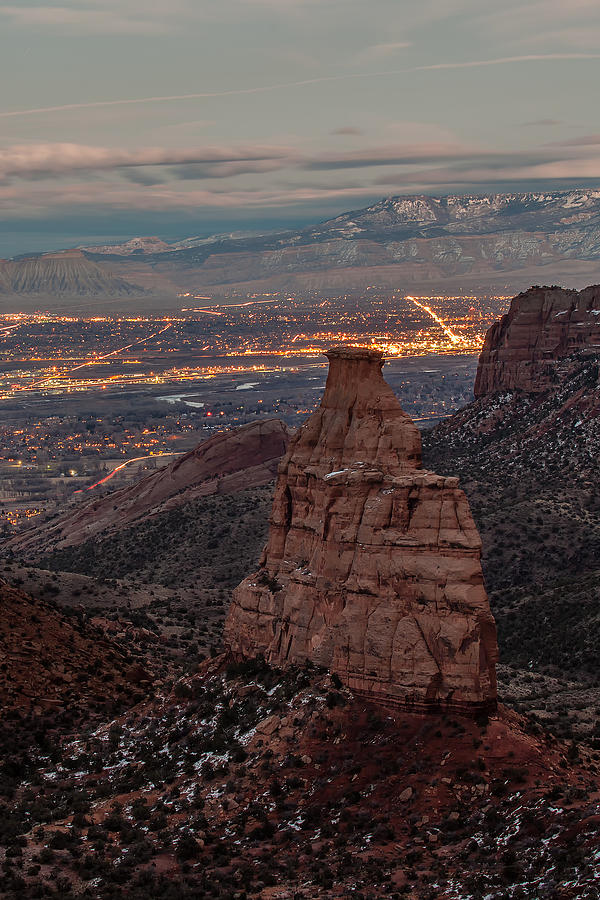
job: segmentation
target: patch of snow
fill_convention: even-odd
[[[204,408],[205,404],[203,402],[186,400],[185,398],[189,397],[198,396],[195,394],[179,394],[175,395],[171,395],[161,396],[156,399],[162,400],[169,404],[174,404],[182,401],[185,405],[196,408]]]

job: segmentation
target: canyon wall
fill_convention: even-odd
[[[488,330],[479,363],[475,386],[475,396],[480,397],[494,392],[520,390],[528,392],[540,392],[546,390],[556,381],[555,364],[561,359],[581,350],[600,349],[600,285],[595,285],[578,292],[557,287],[534,287],[512,299],[509,311]]]

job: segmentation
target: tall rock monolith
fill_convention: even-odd
[[[274,665],[303,664],[307,659],[336,673],[352,691],[389,704],[420,711],[451,708],[468,712],[496,707],[496,630],[484,586],[480,560],[481,544],[466,498],[456,478],[443,477],[422,469],[420,433],[382,376],[382,352],[360,348],[336,347],[327,352],[330,367],[322,404],[299,429],[279,467],[268,541],[257,571],[245,579],[235,591],[225,628],[225,643],[238,658],[262,655]]]

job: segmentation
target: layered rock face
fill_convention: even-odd
[[[105,296],[118,297],[141,296],[147,293],[141,286],[131,283],[102,268],[79,251],[73,250],[17,260],[1,261],[0,278],[0,290],[17,295],[26,294],[47,294],[63,296]]]
[[[245,579],[235,591],[225,629],[225,643],[235,655],[250,657],[262,654],[275,665],[302,664],[306,659],[335,671],[352,690],[379,700],[420,710],[448,707],[469,710],[496,706],[495,664],[497,656],[496,631],[484,587],[480,559],[480,540],[466,499],[455,478],[447,478],[422,470],[420,434],[381,375],[382,353],[363,349],[335,348],[327,353],[330,369],[321,407],[301,426],[280,466],[268,540],[258,572]]]
[[[528,392],[540,392],[548,389],[556,379],[554,375],[555,362],[580,350],[600,349],[600,284],[578,292],[559,288],[532,288],[512,300],[509,312],[489,329],[480,358],[475,387],[475,396],[480,397],[494,392],[520,390]]]

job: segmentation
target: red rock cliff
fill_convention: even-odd
[[[480,560],[480,539],[457,479],[439,476],[421,469],[419,433],[382,377],[382,353],[356,348],[335,348],[327,353],[331,366],[321,407],[301,426],[280,466],[268,541],[258,570],[236,589],[225,629],[225,642],[237,656],[263,655],[277,666],[309,660],[335,671],[351,689],[381,700],[418,709],[449,707],[466,709],[494,707],[496,700],[495,664],[497,653],[495,626],[483,584]]]
[[[533,393],[546,390],[552,382],[553,363],[579,350],[594,347],[600,349],[600,284],[578,292],[559,288],[532,288],[512,300],[509,312],[488,330],[480,358],[475,386],[475,398],[499,391],[521,390]]]

